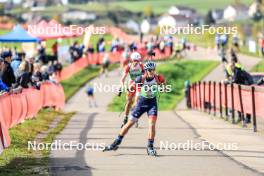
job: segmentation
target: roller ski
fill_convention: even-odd
[[[110,151],[116,151],[118,149],[121,142],[121,141],[117,139],[110,145],[106,146],[104,150],[103,151],[103,152]]]
[[[147,149],[147,153],[149,156],[153,156],[156,157],[157,155],[157,153],[153,146],[148,146]]]

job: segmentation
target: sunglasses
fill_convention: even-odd
[[[155,71],[155,69],[147,69],[148,73],[149,72]]]

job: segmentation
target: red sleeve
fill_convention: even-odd
[[[130,66],[128,64],[125,69],[125,72],[126,74],[129,73],[130,69]]]
[[[161,83],[165,83],[166,81],[163,75],[158,75],[158,79],[160,82]]]

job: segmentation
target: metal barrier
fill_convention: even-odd
[[[252,118],[253,131],[256,132],[257,130],[257,120],[264,121],[264,88],[259,86],[248,86],[233,84],[229,84],[219,83],[208,81],[210,82],[199,82],[195,83],[190,86],[189,95],[189,100],[191,103],[191,108],[209,113],[209,114],[213,112],[213,115],[220,114],[220,117],[224,117],[228,120],[229,116],[229,112],[231,112],[231,117],[232,123],[235,123],[236,111],[243,122],[245,121],[245,116]]]

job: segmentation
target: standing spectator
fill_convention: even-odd
[[[38,60],[40,60],[43,64],[47,64],[48,62],[48,60],[46,56],[46,52],[45,43],[43,42],[39,42],[37,47],[38,53]]]
[[[62,64],[57,60],[58,61],[55,61],[54,65],[56,74],[60,77],[61,76],[61,72],[63,68]]]
[[[16,54],[13,58],[11,62],[11,66],[16,77],[16,74],[18,70],[19,66],[22,61],[22,56],[23,58],[22,53],[20,54],[16,53]]]
[[[100,38],[96,45],[96,48],[98,53],[102,53],[105,52],[105,41],[103,37],[101,38]]]
[[[217,47],[217,51],[221,50],[220,49],[221,44],[220,35],[218,34],[216,34],[215,38],[215,42]]]
[[[56,41],[52,46],[53,59],[54,57],[53,62],[58,60],[58,42]]]
[[[43,65],[41,68],[42,78],[43,81],[48,81],[49,79],[48,66],[47,65]]]
[[[5,92],[9,91],[9,89],[7,85],[2,81],[1,76],[0,78],[0,92]],[[2,58],[0,58],[0,73],[2,76],[2,72],[5,66],[4,63],[4,59]]]
[[[232,39],[232,43],[235,50],[238,51],[239,51],[239,39],[237,35],[234,35]]]
[[[101,70],[101,74],[99,75],[103,75],[105,73],[106,78],[108,75],[108,68],[110,64],[109,54],[108,56],[108,54],[105,54],[103,58]]]
[[[8,87],[12,87],[12,83],[13,85],[16,81],[16,79],[14,73],[14,72],[10,64],[11,62],[12,53],[8,51],[4,51],[2,54],[2,58],[4,59],[4,66],[2,76],[2,80]]]
[[[69,51],[71,56],[72,62],[76,61],[79,57],[79,50],[78,43],[76,40],[71,47],[70,45]]]

